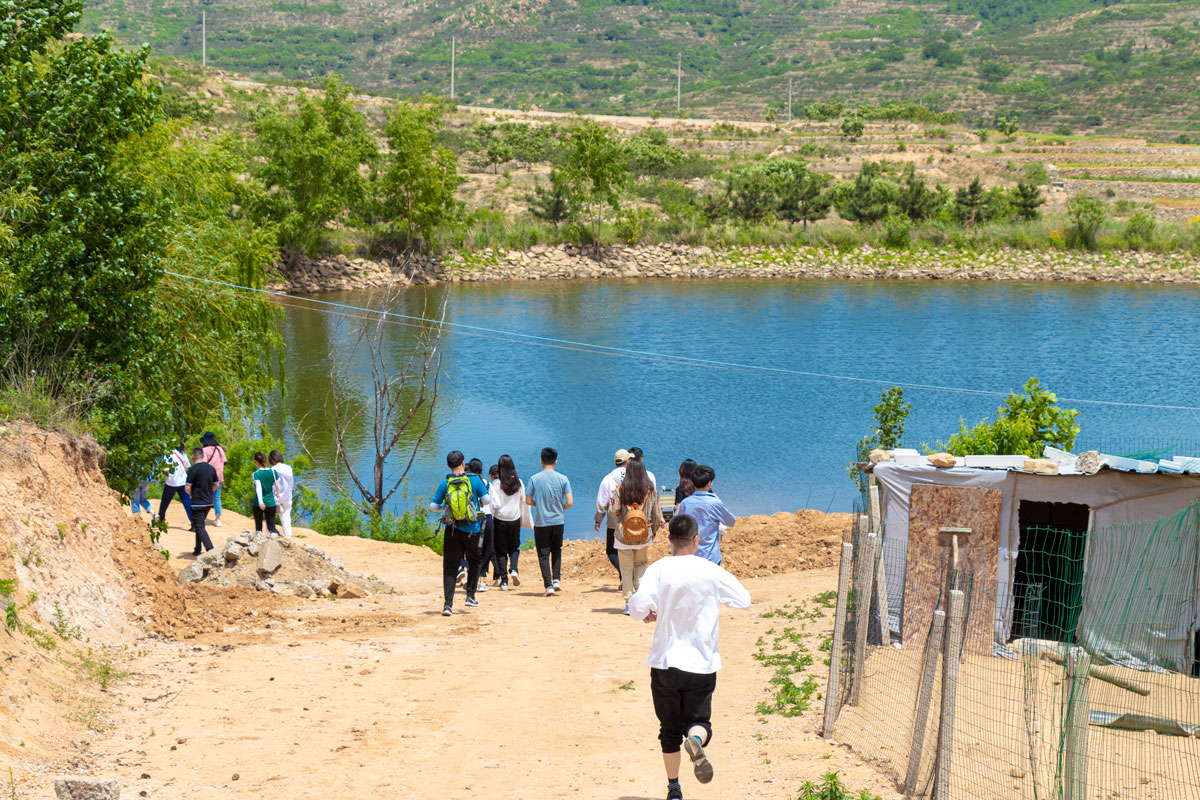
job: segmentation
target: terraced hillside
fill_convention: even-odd
[[[89,0],[82,31],[110,28],[129,43],[151,43],[161,53],[200,60],[201,9],[207,10],[209,65],[253,75],[303,81],[334,71],[377,92],[448,94],[452,37],[457,39],[457,97],[469,104],[629,114],[675,114],[677,53],[682,55],[682,104],[685,115],[721,115],[745,119],[785,116],[789,78],[793,86],[793,107],[834,99],[851,104],[914,101],[942,111],[958,111],[967,125],[993,121],[997,113],[1018,114],[1025,129],[1130,133],[1161,141],[1198,135],[1200,124],[1200,0],[948,0],[504,0],[242,0],[236,5],[200,0]]]

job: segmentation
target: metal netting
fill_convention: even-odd
[[[952,588],[961,591],[959,619],[970,620],[969,604],[991,599],[974,596],[974,575],[956,572],[944,554],[936,569],[908,575],[904,542],[870,541],[866,524],[848,536],[853,558],[841,632],[843,652],[837,666],[834,735],[895,780],[899,789],[913,796],[936,796],[940,800],[1134,798],[1149,800],[1200,800],[1200,664],[1200,500],[1178,514],[1152,522],[1111,526],[1088,532],[1032,526],[1022,530],[1018,569],[1005,607],[996,607],[995,630],[1009,632],[985,651],[959,632],[955,674],[947,681],[948,649],[955,617],[947,607]],[[923,609],[921,598],[937,597],[934,618],[914,633],[912,617]],[[906,576],[903,587],[888,586],[883,576]],[[949,686],[948,713],[944,718],[943,688]],[[865,638],[857,628],[871,625]]]

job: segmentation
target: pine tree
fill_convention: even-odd
[[[1012,192],[1009,199],[1010,203],[1022,219],[1029,221],[1038,219],[1041,215],[1037,208],[1047,202],[1035,185],[1022,182],[1018,182],[1017,186]]]

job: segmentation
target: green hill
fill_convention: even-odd
[[[448,94],[452,36],[457,40],[457,97],[461,103],[626,114],[674,114],[676,54],[682,53],[682,105],[685,114],[761,118],[771,106],[784,116],[790,78],[796,114],[804,103],[835,100],[851,105],[909,101],[960,114],[967,124],[993,120],[996,112],[1017,112],[1024,128],[1118,131],[1168,139],[1200,130],[1200,0],[951,0],[944,2],[857,0],[412,0],[240,0],[237,5],[155,0],[90,0],[80,31],[111,29],[127,42],[152,44],[159,53],[200,61],[201,9],[208,11],[208,65],[263,78],[307,81],[335,71],[372,92]]]

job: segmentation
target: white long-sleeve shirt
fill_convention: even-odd
[[[664,557],[648,566],[639,588],[629,601],[630,618],[642,621],[654,610],[657,616],[648,664],[651,668],[664,669],[674,668],[692,673],[709,674],[721,669],[721,661],[718,649],[718,623],[721,603],[736,608],[749,608],[751,601],[750,594],[733,575],[712,562],[695,555]]]
[[[496,479],[490,483],[488,495],[483,502],[490,504],[491,512],[494,518],[503,521],[512,521],[521,519],[522,507],[525,501],[525,488],[523,482],[519,482],[521,486],[515,495],[506,495],[501,486],[500,480]]]
[[[277,477],[273,492],[277,504],[281,505],[291,503],[295,481],[293,468],[285,463],[279,463],[271,466]]]
[[[596,500],[597,522],[608,514],[608,509],[617,488],[625,476],[625,466],[615,468],[603,478],[599,487]],[[655,476],[647,470],[647,476],[657,493],[658,489]],[[608,527],[615,527],[615,519],[610,516],[607,522]]]

